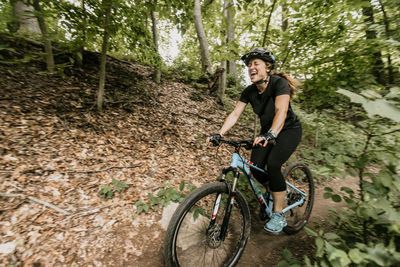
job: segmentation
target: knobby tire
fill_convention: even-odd
[[[222,194],[222,198],[219,209],[216,224],[212,227],[213,233],[217,233],[224,217],[229,194],[229,190],[227,186],[224,182],[216,182],[202,186],[187,196],[183,202],[179,205],[170,222],[166,233],[165,244],[165,263],[167,267],[176,266],[188,266],[192,267],[211,266],[234,266],[238,261],[245,248],[250,232],[250,212],[246,201],[241,194],[237,192],[234,203],[228,226],[228,232],[224,241],[211,242],[210,231],[207,232],[212,213],[214,203],[218,194]]]
[[[293,208],[286,213],[286,218],[288,225],[284,227],[283,231],[288,234],[294,234],[300,231],[305,225],[310,217],[314,201],[314,185],[311,172],[306,165],[300,163],[296,163],[289,166],[285,169],[283,174],[286,180],[297,188],[301,190],[307,194],[306,198],[302,205]],[[295,202],[299,197],[293,189],[289,194],[287,199],[288,205]],[[290,189],[288,185],[289,191]]]

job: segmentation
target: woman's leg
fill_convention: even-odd
[[[280,232],[287,225],[285,217],[282,212],[284,205],[284,200],[286,193],[286,183],[281,171],[282,165],[287,161],[298,145],[301,139],[302,132],[301,128],[283,130],[279,135],[276,141],[276,145],[272,147],[270,152],[267,157],[267,162],[268,178],[270,181],[270,188],[274,201],[274,212],[270,220],[265,224],[264,229],[270,232]]]
[[[267,157],[272,147],[272,145],[267,145],[267,147],[257,146],[252,149],[250,160],[252,162],[258,167],[264,169],[265,166],[267,162]],[[252,168],[251,167],[251,171],[253,175],[257,180],[259,182],[264,185],[266,185],[268,181],[268,179],[267,175],[259,171]]]
[[[266,163],[268,172],[268,178],[270,181],[270,190],[273,192],[281,192],[286,191],[286,183],[282,173],[282,166],[289,158],[293,153],[298,145],[301,139],[302,132],[301,128],[292,128],[294,129],[283,130],[278,136],[276,141],[276,145],[272,147],[267,157]]]

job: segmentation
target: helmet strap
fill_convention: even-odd
[[[268,83],[269,82],[270,74],[269,72],[268,75],[265,79],[254,82],[255,85],[259,85],[264,83]]]
[[[268,81],[268,79],[263,79],[265,80],[260,80],[256,82],[254,82],[254,84],[259,85],[265,83],[269,82]]]

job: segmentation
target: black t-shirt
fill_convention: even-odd
[[[242,102],[251,104],[254,112],[258,115],[260,119],[261,129],[261,133],[265,133],[271,128],[274,116],[275,116],[275,97],[281,95],[290,95],[290,88],[287,80],[281,76],[275,75],[270,75],[270,81],[266,90],[261,94],[258,93],[258,90],[255,84],[250,85],[244,89],[239,100]],[[282,130],[292,128],[296,128],[301,127],[300,121],[294,113],[289,102],[289,107],[287,113],[286,119]]]

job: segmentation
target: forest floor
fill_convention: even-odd
[[[0,266],[163,266],[163,244],[165,221],[162,217],[162,209],[137,214],[136,201],[146,201],[148,193],[155,194],[164,187],[162,183],[168,183],[177,189],[182,181],[198,186],[216,179],[221,166],[229,164],[229,148],[221,148],[216,160],[216,149],[205,145],[206,136],[217,131],[227,114],[212,98],[182,82],[169,80],[156,84],[151,80],[152,68],[108,57],[105,108],[104,112],[97,112],[94,105],[98,82],[97,73],[97,55],[86,53],[83,68],[64,68],[64,75],[49,75],[43,72],[44,65],[34,61],[27,64],[22,61],[15,63],[16,58],[23,58],[41,48],[31,44],[27,49],[26,44],[13,43],[14,50],[3,51],[2,59],[15,60],[13,64],[0,62]],[[238,266],[273,266],[282,259],[282,248],[289,248],[296,257],[312,256],[313,240],[304,231],[293,236],[282,235],[278,237],[265,234],[262,228],[262,224],[254,213],[250,240]],[[311,222],[326,223],[327,208],[336,204],[322,198],[323,185],[317,185],[317,196]],[[113,194],[111,199],[102,199],[98,192],[105,186],[113,186],[112,179],[126,183],[127,187]],[[251,137],[251,128],[241,122],[229,136],[235,138]],[[334,188],[340,187],[342,181],[334,180],[328,184]]]

